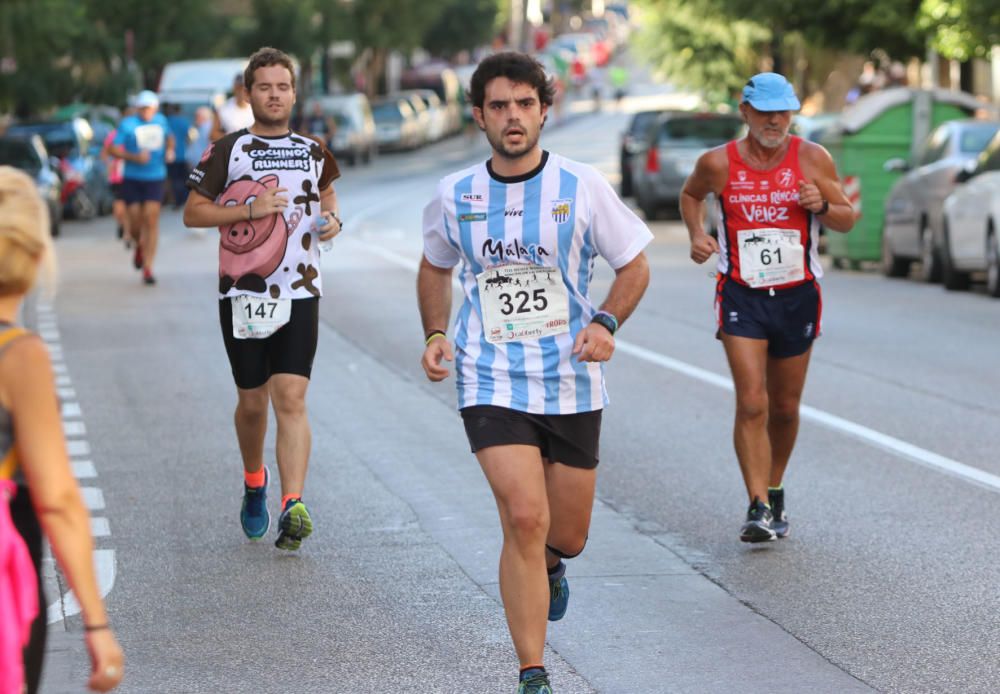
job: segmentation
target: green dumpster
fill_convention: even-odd
[[[837,267],[857,267],[861,261],[880,261],[885,198],[900,173],[884,171],[883,166],[888,159],[903,158],[910,160],[932,130],[943,122],[968,116],[984,105],[969,94],[939,89],[927,90],[898,87],[873,92],[862,97],[843,111],[838,119],[825,133],[821,142],[830,152],[834,160],[846,194],[860,216],[849,234],[827,233],[827,249]]]

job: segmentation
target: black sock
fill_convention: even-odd
[[[555,566],[551,567],[547,567],[547,572],[549,576],[558,573],[564,565],[563,561],[560,559]]]

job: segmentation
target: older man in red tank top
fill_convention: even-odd
[[[822,275],[817,249],[819,227],[846,233],[854,225],[855,213],[842,189],[830,154],[821,146],[789,134],[791,115],[801,107],[790,82],[777,73],[760,73],[747,81],[739,109],[750,131],[744,138],[711,150],[700,157],[683,190],[680,207],[690,238],[692,260],[700,264],[718,253],[716,302],[719,332],[733,377],[736,395],[734,444],[751,505],[739,534],[743,542],[769,541],[789,534],[782,481],[798,432],[800,403],[813,341],[820,333],[821,301],[818,280]],[[711,192],[719,202],[722,224],[717,239],[705,232],[705,200]]]

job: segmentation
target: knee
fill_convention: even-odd
[[[542,540],[548,531],[549,521],[547,513],[540,507],[521,504],[508,509],[506,516],[506,528],[516,539],[526,541]]]
[[[771,402],[770,411],[770,422],[780,424],[790,424],[797,421],[799,414],[799,400],[796,398],[785,398],[783,399],[776,399]]]
[[[765,392],[761,392],[741,394],[737,399],[736,413],[737,419],[747,421],[762,421],[766,419],[768,415],[768,398]]]
[[[275,394],[272,400],[276,416],[281,417],[297,417],[304,416],[306,412],[306,404],[304,394],[287,393]]]
[[[256,394],[251,396],[241,396],[237,404],[236,415],[242,418],[253,419],[267,416],[268,399],[266,396],[262,397]]]

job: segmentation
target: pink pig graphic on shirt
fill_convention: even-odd
[[[288,236],[293,232],[301,218],[302,212],[296,208],[287,222],[282,214],[277,213],[220,227],[220,293],[226,294],[231,287],[261,293],[267,290],[266,279],[278,268],[285,253]],[[255,200],[269,188],[278,187],[279,181],[277,175],[268,175],[256,181],[246,177],[232,182],[221,195],[218,202],[222,206],[244,205]]]

